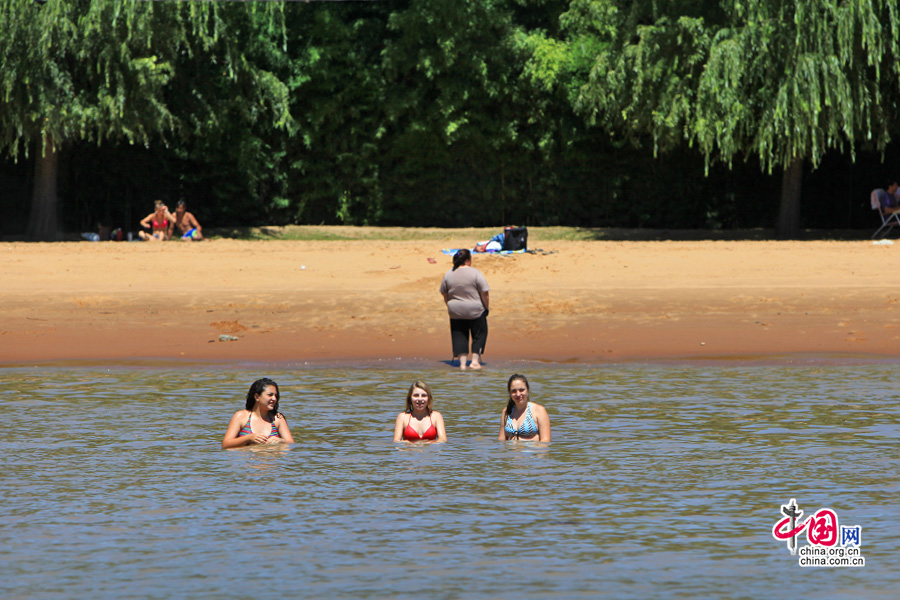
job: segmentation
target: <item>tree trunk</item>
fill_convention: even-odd
[[[57,237],[57,170],[58,156],[57,151],[50,140],[46,140],[41,151],[35,153],[34,187],[32,197],[31,209],[26,233],[29,239],[37,241],[54,241]]]
[[[798,238],[800,231],[801,197],[803,166],[804,160],[800,158],[794,158],[790,165],[783,171],[780,207],[778,221],[776,227],[776,237],[781,240],[794,239]]]

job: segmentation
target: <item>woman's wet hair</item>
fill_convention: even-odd
[[[273,421],[278,414],[279,403],[280,399],[280,391],[277,383],[268,378],[262,378],[253,382],[247,394],[245,406],[246,410],[251,411],[255,408],[256,402],[256,396],[263,393],[267,387],[273,386],[276,391],[276,401],[273,409],[269,412],[269,416]]]
[[[467,249],[459,249],[453,257],[453,266],[452,270],[455,271],[458,267],[463,266],[466,262],[471,260],[471,252]]]
[[[431,414],[433,410],[433,396],[430,387],[424,382],[420,380],[416,380],[409,388],[406,399],[406,412],[411,413],[413,409],[412,406],[412,395],[414,390],[418,388],[426,392],[428,400],[426,407],[427,414]]]
[[[509,397],[506,409],[506,415],[510,416],[515,406],[515,403],[511,396],[511,389],[512,383],[516,380],[520,380],[524,382],[526,389],[529,393],[529,400],[530,398],[530,386],[526,377],[521,374],[513,374],[508,380],[507,389]]]

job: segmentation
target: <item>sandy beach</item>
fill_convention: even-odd
[[[155,360],[280,362],[391,359],[450,360],[449,320],[438,287],[451,259],[441,249],[473,246],[469,237],[406,241],[241,241],[222,239],[199,243],[73,242],[45,243],[4,242],[0,247],[0,307],[0,363]],[[540,240],[540,230],[532,231],[529,245],[546,253],[505,256],[476,254],[473,265],[484,273],[491,287],[490,331],[484,360],[532,360],[572,362],[788,356],[900,357],[900,292],[891,266],[898,247],[864,241],[836,242],[698,241],[629,242]]]

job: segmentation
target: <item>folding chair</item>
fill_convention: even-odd
[[[881,219],[881,225],[872,236],[873,239],[884,231],[883,237],[887,237],[892,227],[900,226],[900,212],[886,212],[883,208],[879,198],[879,192],[886,193],[883,190],[877,189],[871,192],[870,197],[870,204],[872,209],[877,211]]]

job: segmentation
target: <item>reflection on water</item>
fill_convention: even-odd
[[[6,434],[0,442],[0,499],[0,562],[5,598],[231,598],[249,594],[362,598],[424,596],[442,598],[473,597],[752,598],[787,597],[880,598],[896,587],[900,418],[893,375],[885,365],[730,366],[726,365],[522,366],[466,374],[428,364],[412,367],[380,366],[254,369],[249,367],[0,369]],[[842,524],[862,525],[863,569],[802,569],[770,531],[791,496],[810,514],[821,506],[835,509]],[[265,374],[280,383],[282,407],[298,443],[224,451],[218,446],[232,413],[241,408],[250,381]],[[529,375],[534,399],[549,408],[553,429],[553,443],[497,442],[507,375],[516,369]],[[428,380],[447,425],[447,444],[393,444],[391,431],[411,380]]]

